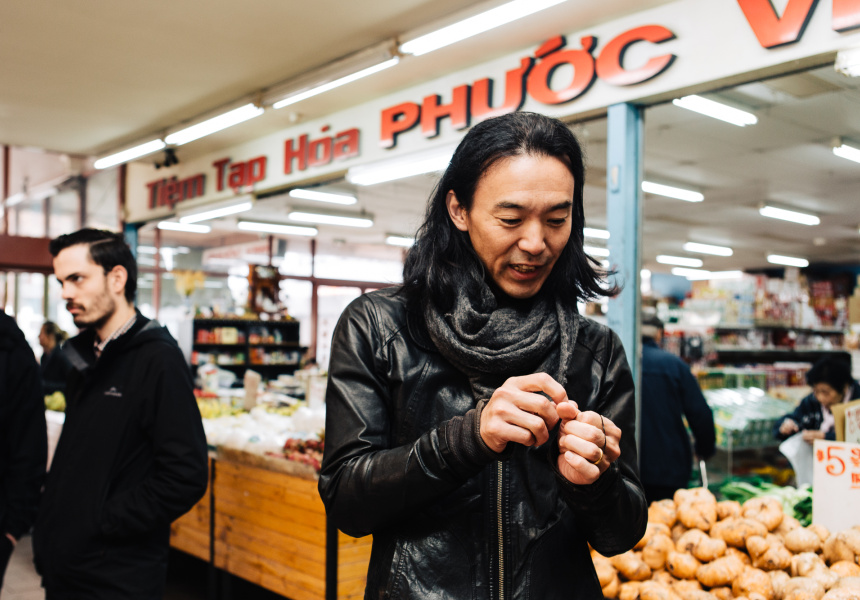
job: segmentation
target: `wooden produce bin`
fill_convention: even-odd
[[[282,459],[270,459],[235,451],[221,451],[216,460],[212,493],[215,509],[214,530],[214,566],[293,600],[350,600],[363,598],[372,540],[370,536],[358,539],[327,528],[325,509],[318,493],[316,476],[310,468]],[[209,561],[208,535],[205,544],[206,555],[197,554],[202,548],[197,527],[208,513],[208,495],[193,510],[173,524],[171,545]],[[336,591],[327,589],[327,580],[336,581]],[[337,540],[336,544],[326,544],[329,538]]]
[[[208,562],[210,561],[210,535],[211,531],[210,514],[210,481],[205,494],[197,504],[187,513],[172,523],[170,542],[171,546],[186,553]],[[210,456],[209,461],[209,472],[212,473],[212,466],[214,458]]]

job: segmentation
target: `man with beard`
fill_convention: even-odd
[[[476,124],[461,141],[428,204],[426,218],[405,260],[403,285],[368,293],[355,300],[342,315],[333,336],[327,392],[326,439],[319,489],[331,523],[352,536],[374,535],[365,598],[578,599],[603,598],[589,549],[609,556],[630,550],[646,531],[647,508],[637,469],[633,380],[619,339],[612,331],[577,314],[576,302],[616,292],[601,285],[601,272],[583,250],[584,161],[580,145],[565,123],[534,113],[513,113]]]
[[[66,418],[47,480],[34,534],[35,559],[48,600],[72,598],[126,599],[161,599],[166,579],[170,523],[190,509],[205,491],[207,480],[207,445],[193,391],[191,375],[177,343],[160,324],[141,315],[134,306],[137,268],[133,255],[120,234],[84,228],[51,241],[55,275],[62,286],[62,298],[82,333],[68,341],[63,350],[74,367],[68,383]]]

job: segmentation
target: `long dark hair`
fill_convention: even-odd
[[[574,196],[572,200],[572,233],[541,291],[565,298],[572,302],[613,295],[619,291],[617,286],[605,286],[603,276],[596,268],[600,264],[584,252],[583,224],[584,155],[578,140],[563,122],[540,114],[524,112],[516,112],[483,121],[472,128],[459,144],[449,164],[428,201],[425,218],[405,259],[403,275],[403,292],[410,301],[422,302],[430,297],[441,311],[449,308],[458,289],[475,286],[483,281],[484,273],[483,265],[472,247],[468,233],[458,230],[451,221],[446,204],[447,193],[453,189],[459,203],[467,212],[471,210],[474,194],[481,177],[495,164],[507,158],[526,155],[555,157],[568,166],[574,180]]]
[[[52,240],[49,245],[49,250],[52,256],[56,257],[62,250],[75,245],[84,244],[88,246],[91,260],[96,264],[102,267],[106,275],[117,265],[124,267],[128,274],[124,289],[124,296],[129,303],[134,303],[137,285],[137,265],[134,257],[122,234],[109,231],[90,228],[85,228],[75,232],[62,235]]]

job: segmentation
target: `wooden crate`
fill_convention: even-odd
[[[214,487],[215,507],[215,566],[221,569],[294,600],[325,600],[326,594],[326,519],[324,506],[317,491],[317,480],[304,474],[297,476],[235,459],[241,456],[234,453],[217,459]],[[363,597],[372,539],[368,537],[357,539],[338,532],[338,560],[337,595],[338,600],[357,600]],[[173,524],[171,541],[172,546],[209,561],[208,496],[186,515]],[[205,524],[204,537],[197,527]],[[197,552],[205,548],[203,557]]]
[[[206,492],[199,502],[187,513],[171,524],[170,539],[171,546],[207,562],[210,560],[210,489],[208,485]],[[210,457],[210,474],[211,472],[211,462],[214,458]]]

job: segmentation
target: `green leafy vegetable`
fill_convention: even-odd
[[[752,478],[747,480],[730,479],[720,486],[718,490],[720,496],[727,500],[735,500],[742,503],[749,499],[759,497],[771,497],[777,499],[782,505],[784,513],[797,519],[804,526],[811,524],[812,506],[812,491],[811,486],[807,485],[797,488],[790,486],[778,486],[760,478]]]

